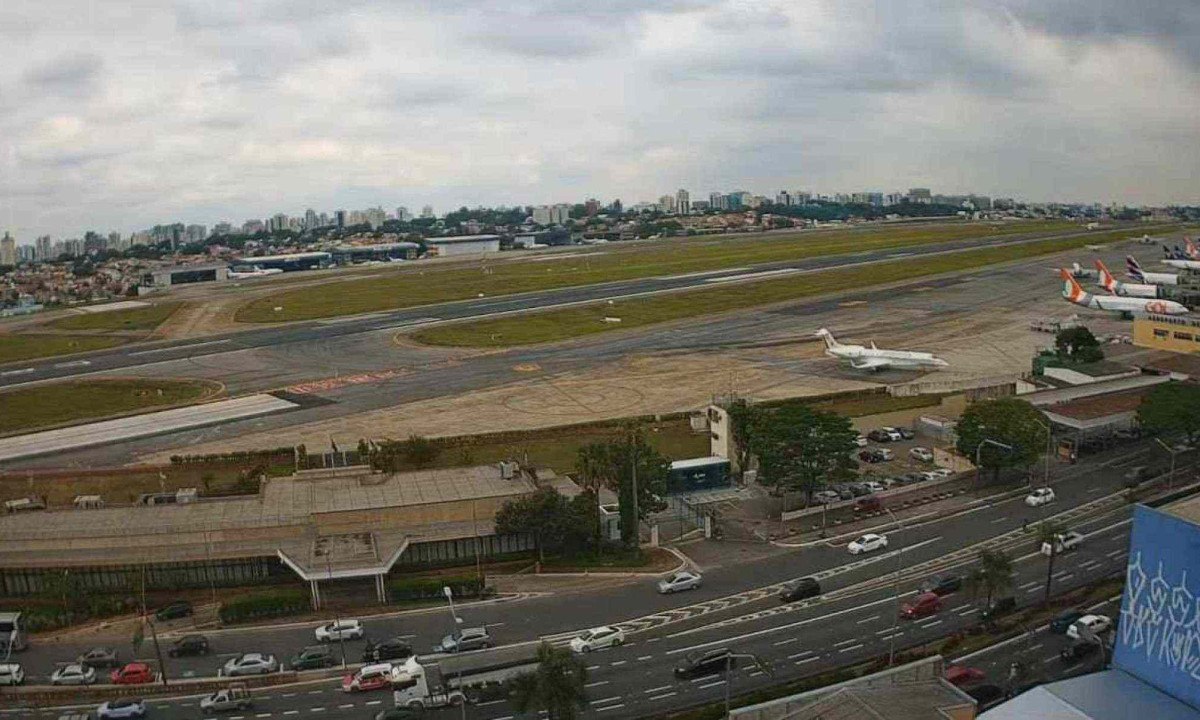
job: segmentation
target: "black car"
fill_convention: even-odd
[[[841,500],[848,500],[853,499],[854,494],[847,483],[834,484],[830,489],[838,494]]]
[[[1101,649],[1099,644],[1094,642],[1081,641],[1077,641],[1060,651],[1060,658],[1065,662],[1073,662],[1091,655],[1097,652]]]
[[[392,638],[378,643],[368,642],[362,656],[362,662],[366,663],[399,660],[404,660],[413,655],[413,650],[409,644],[398,638]]]
[[[1062,612],[1049,623],[1049,629],[1052,633],[1059,634],[1065,634],[1071,625],[1072,625],[1079,619],[1084,616],[1084,613],[1073,610]]]
[[[191,603],[187,601],[176,601],[158,609],[155,613],[155,618],[160,621],[164,621],[186,617],[193,614],[193,609]]]
[[[337,663],[329,646],[311,646],[303,648],[297,655],[292,657],[289,663],[292,670],[306,670],[328,668],[332,667]]]
[[[937,595],[942,596],[955,592],[961,589],[963,580],[960,576],[951,574],[931,577],[920,585],[920,593],[931,592]]]
[[[996,704],[1000,701],[1004,699],[1005,695],[1004,691],[1001,687],[990,684],[976,685],[964,691],[978,703],[978,710],[982,711]]]
[[[867,435],[868,439],[874,442],[883,443],[887,443],[892,441],[892,435],[881,429],[876,429],[871,431]]]
[[[897,427],[896,430],[901,436],[903,440],[910,440],[915,439],[915,433],[910,429],[903,427]]]
[[[872,464],[882,462],[885,460],[884,455],[877,450],[867,449],[859,452],[859,459],[864,462]]]
[[[200,656],[207,655],[210,650],[208,641],[206,637],[202,635],[187,635],[177,639],[168,650],[168,654],[172,657],[195,656]]]
[[[674,673],[678,679],[691,679],[721,673],[736,667],[737,661],[729,649],[718,649],[701,653],[699,652],[688,655],[685,660],[685,664],[675,668]]]
[[[871,494],[871,490],[865,483],[859,482],[849,483],[849,489],[854,497],[859,497]]]
[[[1016,608],[1016,602],[1015,598],[1010,596],[997,599],[987,608],[980,615],[982,621],[988,622],[1011,612]]]
[[[112,668],[119,667],[121,664],[116,650],[106,647],[93,647],[76,658],[78,663],[94,669],[97,668]]]
[[[817,580],[811,577],[807,577],[799,580],[784,587],[779,593],[781,601],[788,603],[821,595],[821,589]]]

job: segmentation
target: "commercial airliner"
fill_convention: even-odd
[[[1171,273],[1156,273],[1144,271],[1137,260],[1132,256],[1126,256],[1127,270],[1127,275],[1131,278],[1140,283],[1147,283],[1159,285],[1178,285],[1180,275]]]
[[[1099,285],[1112,294],[1123,297],[1154,298],[1159,298],[1159,289],[1157,285],[1149,284],[1124,283],[1115,279],[1101,260],[1095,259],[1095,265],[1099,273]]]
[[[888,368],[911,369],[948,367],[947,362],[929,353],[908,351],[878,349],[873,342],[869,348],[859,345],[848,345],[839,343],[827,329],[821,328],[815,334],[823,339],[826,345],[826,355],[848,361],[854,369],[875,371]]]
[[[1169,300],[1095,295],[1085,292],[1066,269],[1061,269],[1060,273],[1064,283],[1062,294],[1065,299],[1075,304],[1094,309],[1111,311],[1120,313],[1124,316],[1130,316],[1134,313],[1148,313],[1170,315],[1188,314],[1188,309],[1180,303]]]
[[[1181,269],[1196,270],[1200,270],[1200,260],[1191,259],[1181,250],[1177,247],[1174,252],[1164,245],[1163,249],[1166,256],[1161,262],[1167,265]]]
[[[282,269],[274,268],[262,268],[255,265],[252,269],[236,271],[231,269],[228,273],[228,277],[232,279],[244,279],[269,276],[283,273]]]

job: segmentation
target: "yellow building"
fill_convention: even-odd
[[[1133,342],[1136,346],[1159,350],[1191,354],[1200,353],[1200,319],[1158,315],[1150,315],[1143,317],[1136,317],[1133,323]]]

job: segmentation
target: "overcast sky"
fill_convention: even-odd
[[[36,233],[73,237],[87,229],[131,231],[159,222],[238,222],[279,212],[432,205],[440,212],[462,205],[527,204],[620,198],[628,204],[686,187],[698,198],[714,190],[892,191],[913,186],[1023,198],[1137,203],[1200,202],[1200,2],[1189,0],[782,1],[628,0],[569,1],[239,0],[2,0],[0,14],[0,224],[28,243]]]

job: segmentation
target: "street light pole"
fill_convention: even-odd
[[[898,625],[900,606],[899,586],[901,569],[901,550],[895,549],[896,564],[893,581],[894,608],[892,628],[889,637],[889,655],[888,666],[890,667],[894,664],[895,650],[895,639],[898,633]],[[890,508],[884,507],[893,523],[900,530],[904,529]]]
[[[977,487],[980,483],[981,471],[980,463],[981,459],[981,450],[986,445],[992,445],[1009,451],[1013,450],[1012,446],[1005,444],[989,438],[984,438],[977,446],[975,453],[976,479]]]
[[[339,638],[339,642],[341,657],[341,666],[343,670],[346,669],[346,665],[345,640],[343,631],[340,625],[340,619],[339,614],[336,610],[336,603],[334,603],[334,607],[335,621],[334,626],[337,630]],[[332,584],[332,575],[331,562],[328,553],[326,553],[327,576],[330,587]]]
[[[1153,439],[1165,450],[1169,453],[1171,460],[1170,469],[1168,477],[1168,491],[1173,490],[1173,483],[1176,464],[1177,449],[1169,446],[1157,437]]]
[[[448,585],[443,587],[443,595],[447,598],[452,616],[455,624],[455,628],[463,622],[457,615],[454,608],[453,595],[452,590]],[[462,681],[462,663],[458,663],[458,691],[462,692],[463,688]],[[463,720],[466,718],[466,702],[461,702],[460,706]]]
[[[725,685],[724,692],[724,717],[728,717],[730,712],[731,696],[730,688],[732,663],[735,659],[742,658],[751,660],[756,667],[769,675],[774,676],[774,673],[770,667],[762,662],[757,656],[751,653],[729,653],[726,657],[724,672]]]

